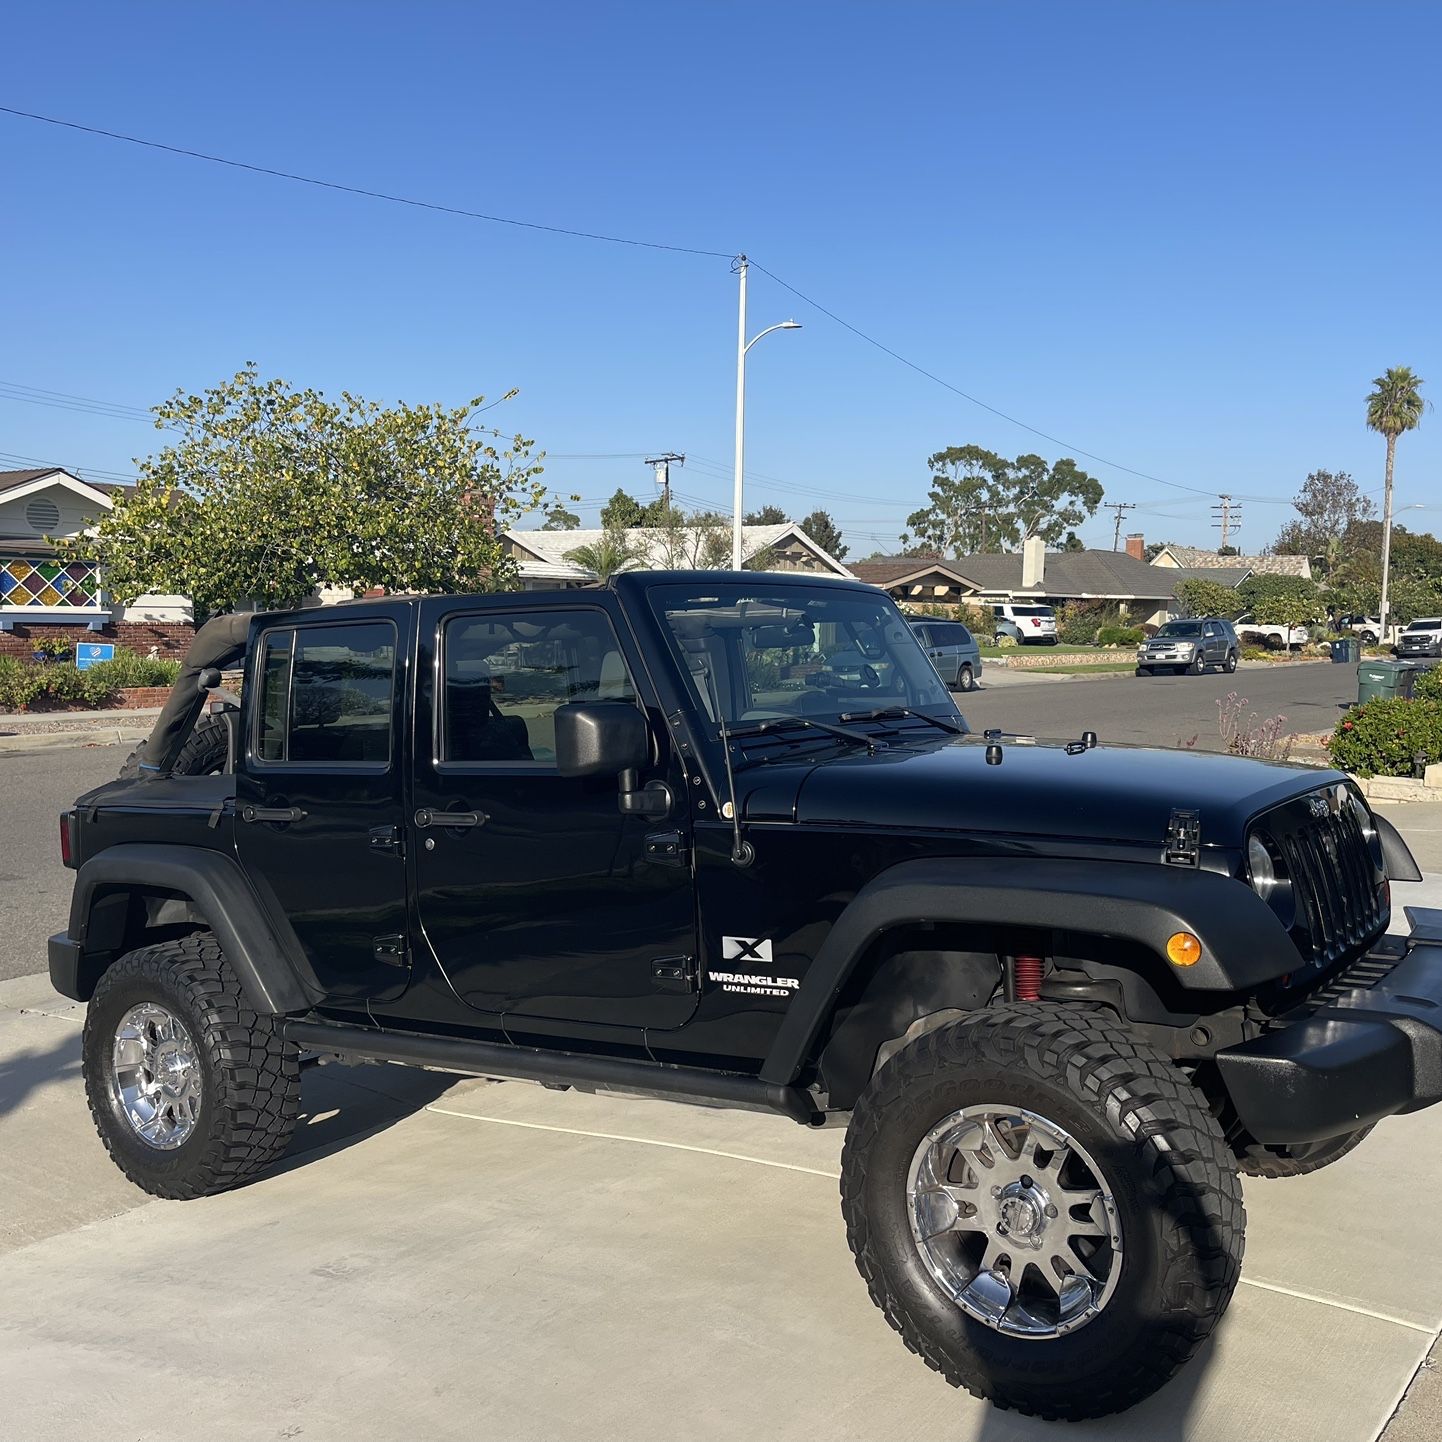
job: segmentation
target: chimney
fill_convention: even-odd
[[[1144,535],[1139,532],[1126,536],[1126,554],[1138,560],[1145,560],[1145,550]]]
[[[1022,588],[1026,589],[1039,586],[1044,582],[1045,566],[1045,540],[1039,536],[1030,536],[1024,541],[1022,553]]]

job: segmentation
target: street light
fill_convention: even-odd
[[[731,566],[734,571],[742,570],[742,535],[745,403],[745,360],[747,352],[760,340],[775,331],[801,328],[800,323],[790,319],[764,329],[748,341],[746,337],[747,311],[747,258],[741,254],[735,264],[739,279],[739,304],[735,436],[735,461]]]

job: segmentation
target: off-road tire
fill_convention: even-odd
[[[1369,1126],[1339,1137],[1299,1148],[1270,1148],[1254,1143],[1238,1149],[1236,1153],[1238,1167],[1247,1176],[1266,1179],[1288,1178],[1311,1174],[1340,1160],[1354,1150],[1373,1129]]]
[[[229,756],[229,725],[221,715],[203,717],[195,726],[182,747],[171,774],[176,775],[211,775],[224,773]],[[120,768],[119,779],[127,779],[138,775],[140,770],[140,754],[145,742],[133,749]]]
[[[122,1173],[146,1192],[169,1199],[190,1199],[222,1192],[246,1183],[277,1160],[288,1147],[300,1106],[299,1051],[280,1037],[271,1018],[250,1009],[213,933],[196,933],[126,953],[105,971],[88,1006],[83,1039],[83,1070],[88,1106],[102,1142]],[[112,1052],[117,1026],[131,1008],[146,1001],[157,1003],[181,1021],[196,1045],[201,1065],[201,1098],[194,1132],[174,1150],[159,1150],[140,1138],[125,1115],[114,1085]]]
[[[1160,1388],[1205,1341],[1227,1306],[1241,1270],[1245,1219],[1235,1163],[1203,1098],[1164,1056],[1097,1010],[1037,1002],[998,1007],[934,1030],[902,1049],[879,1071],[853,1111],[843,1153],[841,1195],[849,1242],[872,1298],[907,1346],[951,1383],[1002,1407],[1052,1420],[1077,1420],[1119,1412]],[[1097,1157],[1115,1199],[1125,1252],[1117,1288],[1098,1315],[1067,1335],[1031,1339],[1006,1335],[974,1319],[953,1303],[927,1271],[911,1233],[906,1196],[908,1168],[917,1145],[939,1121],[963,1107],[986,1103],[1028,1108],[1061,1126]]]

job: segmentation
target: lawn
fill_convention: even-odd
[[[979,647],[982,657],[999,658],[1015,654],[1029,656],[1042,654],[1060,656],[1076,655],[1089,656],[1112,653],[1093,646],[1082,646],[1059,644],[1055,646],[1034,645],[1014,646],[1004,648],[986,645]]]
[[[1026,674],[1063,674],[1083,676],[1101,674],[1117,674],[1134,672],[1136,668],[1135,661],[1108,663],[1094,663],[1070,666],[1059,664],[1055,666],[1035,666],[1026,668]]]

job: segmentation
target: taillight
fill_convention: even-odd
[[[73,829],[75,817],[74,812],[65,812],[60,815],[59,821],[60,841],[60,850],[63,864],[68,868],[72,868],[74,864],[73,860],[74,840]]]
[[[1039,628],[1041,623],[1039,619],[1033,618],[1031,622],[1034,628]]]

